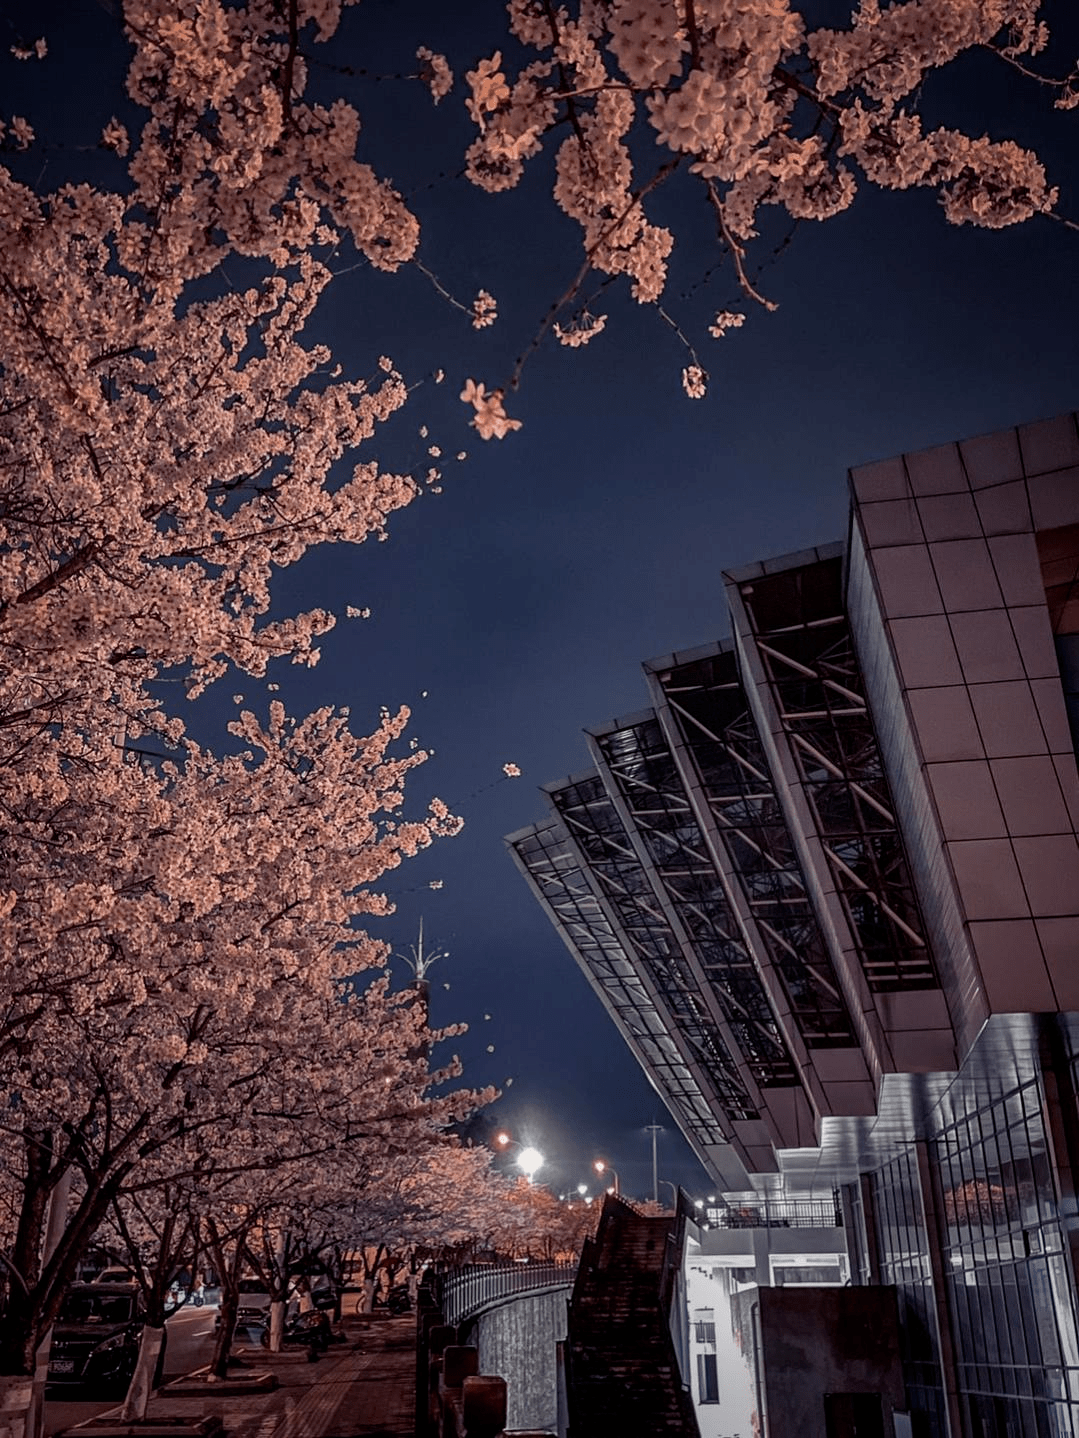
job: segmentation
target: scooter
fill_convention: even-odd
[[[387,1309],[396,1316],[411,1311],[411,1301],[407,1285],[399,1285],[390,1289],[385,1297],[375,1296],[373,1306]]]
[[[331,1341],[331,1325],[327,1314],[321,1310],[313,1309],[295,1314],[286,1319],[282,1340],[284,1345],[303,1345],[319,1352],[325,1352]],[[261,1340],[264,1346],[269,1346],[269,1331],[267,1327]]]

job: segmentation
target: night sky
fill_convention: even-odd
[[[370,449],[386,467],[424,467],[429,443],[469,458],[446,463],[444,487],[393,518],[389,542],[318,554],[278,578],[278,608],[370,606],[370,620],[340,620],[313,672],[280,664],[269,676],[294,715],[325,703],[349,706],[358,732],[375,724],[380,706],[413,708],[413,733],[436,754],[414,777],[410,804],[438,794],[466,819],[464,831],[389,876],[398,911],[373,929],[399,951],[414,944],[421,915],[429,943],[450,951],[431,973],[436,1022],[468,1021],[470,1033],[455,1041],[469,1083],[509,1085],[490,1118],[551,1156],[545,1175],[557,1190],[586,1180],[595,1155],[614,1163],[628,1192],[651,1190],[649,1122],[660,1121],[660,1175],[702,1193],[703,1175],[508,857],[501,837],[545,816],[538,787],[589,765],[581,730],[647,706],[641,660],[714,640],[726,632],[722,570],[844,537],[850,465],[1062,412],[1079,401],[1079,234],[1045,219],[998,233],[948,226],[931,195],[861,192],[851,211],[822,225],[804,223],[761,272],[758,286],[780,306],[772,315],[753,307],[743,329],[715,342],[705,330],[716,310],[744,307],[715,246],[703,195],[688,186],[657,194],[651,218],[671,218],[679,234],[665,308],[694,342],[711,377],[708,397],[691,402],[680,387],[686,355],[672,329],[618,285],[602,289],[594,309],[609,314],[606,332],[584,350],[543,343],[506,406],[525,426],[503,443],[479,441],[457,396],[465,377],[501,384],[580,265],[577,228],[552,205],[548,156],[535,163],[518,191],[490,197],[457,176],[473,132],[463,108],[463,73],[505,41],[502,7],[493,0],[454,5],[363,0],[325,57],[368,76],[313,71],[313,88],[348,94],[363,116],[362,155],[401,189],[422,221],[421,261],[465,305],[484,287],[499,300],[499,323],[477,333],[416,268],[386,277],[342,253],[342,275],[314,330],[352,373],[370,373],[387,353],[416,388],[407,407]],[[122,167],[93,146],[110,115],[128,116],[121,87],[127,47],[108,0],[7,1],[0,48],[45,34],[51,51],[43,64],[2,62],[6,111],[27,115],[43,143],[17,162],[18,172],[48,188],[75,174],[118,185]],[[926,119],[1032,145],[1061,189],[1060,213],[1079,220],[1079,111],[1053,113],[1048,95],[980,55],[929,78],[922,101]],[[224,746],[235,693],[256,710],[266,705],[265,683],[230,676],[188,718],[200,738]],[[446,53],[459,83],[437,110],[420,84],[386,77],[413,72],[417,44]],[[1060,72],[1079,55],[1079,19],[1070,0],[1046,5]],[[790,233],[778,222],[757,253],[762,262]],[[839,19],[843,7],[819,5],[812,19]],[[505,761],[521,766],[521,779],[501,777]]]

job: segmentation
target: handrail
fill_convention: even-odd
[[[713,1228],[734,1229],[769,1227],[805,1227],[820,1228],[843,1227],[841,1203],[837,1194],[834,1199],[781,1199],[761,1198],[741,1204],[726,1203],[721,1206],[707,1206],[708,1225]]]
[[[575,1262],[530,1262],[499,1265],[477,1265],[443,1273],[441,1285],[441,1304],[445,1323],[456,1325],[493,1305],[516,1295],[572,1287],[578,1269]]]

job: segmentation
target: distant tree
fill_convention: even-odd
[[[576,1196],[569,1199],[559,1198],[545,1186],[521,1178],[514,1180],[505,1179],[501,1205],[493,1210],[486,1240],[496,1252],[504,1257],[568,1261],[578,1255],[585,1239],[594,1233],[599,1214],[599,1204],[587,1204]]]
[[[370,1311],[382,1273],[392,1277],[404,1271],[414,1291],[420,1265],[460,1245],[483,1239],[505,1198],[505,1183],[493,1168],[490,1150],[464,1146],[452,1138],[443,1138],[426,1148],[411,1149],[389,1156],[372,1154],[366,1167],[360,1171],[353,1195],[327,1218],[340,1232],[349,1234],[350,1246],[362,1275],[364,1311]]]

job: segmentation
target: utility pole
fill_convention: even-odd
[[[657,1159],[657,1134],[663,1131],[663,1127],[654,1122],[645,1128],[651,1134],[652,1146],[652,1196],[653,1202],[658,1204],[658,1182]]]
[[[411,946],[409,954],[395,953],[391,957],[402,959],[412,970],[415,979],[410,986],[415,997],[413,1001],[420,1005],[423,1026],[428,1027],[430,1011],[430,987],[427,975],[430,969],[439,959],[448,957],[448,951],[440,949],[425,952],[424,943],[423,920],[421,915],[417,945]],[[429,1044],[423,1042],[410,1057],[428,1059],[430,1054]]]

